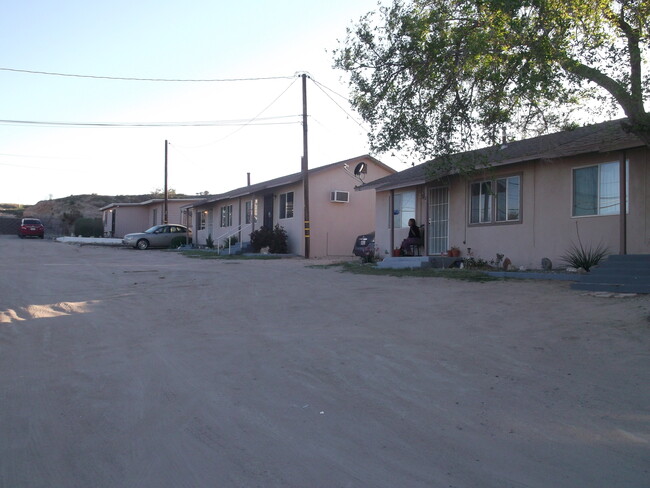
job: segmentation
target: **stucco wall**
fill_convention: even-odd
[[[449,184],[450,194],[449,217],[449,245],[459,245],[464,256],[471,247],[473,256],[489,260],[494,259],[497,253],[503,254],[510,259],[515,266],[524,266],[528,268],[540,268],[542,258],[549,258],[557,268],[563,266],[562,257],[573,244],[578,244],[578,234],[583,245],[587,248],[601,244],[607,247],[611,253],[620,253],[620,216],[614,215],[572,217],[572,174],[574,168],[609,162],[618,161],[621,153],[607,154],[593,154],[565,159],[529,162],[493,168],[484,175],[475,175],[471,178],[452,178]],[[469,184],[484,177],[491,178],[521,174],[521,220],[517,223],[478,225],[468,225]],[[627,253],[650,253],[648,209],[649,205],[650,185],[647,166],[649,156],[646,148],[627,152],[629,163],[629,212],[627,216]],[[376,222],[378,247],[390,250],[390,233],[387,227],[390,191],[377,192]],[[398,189],[402,191],[415,189],[418,200],[416,220],[426,222],[427,214],[425,186]],[[405,229],[397,229],[395,233],[395,246],[399,247]]]
[[[150,227],[148,217],[147,209],[142,207],[126,206],[119,206],[103,212],[106,214],[105,227],[105,232],[110,232],[112,223],[112,214],[115,213],[115,228],[114,237],[120,238],[129,233],[141,232]]]
[[[356,192],[355,187],[362,182],[351,175],[356,164],[362,161],[367,162],[367,171],[363,181],[370,181],[393,173],[390,169],[377,165],[367,158],[357,158],[349,161],[347,171],[342,163],[330,166],[320,171],[311,171],[309,177],[310,221],[310,257],[339,256],[351,256],[356,235],[373,231],[375,224],[375,196],[373,191]],[[213,216],[212,233],[213,237],[235,229],[240,223],[245,221],[245,201],[256,198],[258,202],[258,219],[254,228],[260,228],[264,223],[265,207],[264,209],[265,195],[273,193],[273,226],[278,224],[287,232],[289,252],[300,255],[305,255],[304,222],[304,195],[302,181],[295,183],[267,189],[253,195],[234,200],[218,202],[208,207],[201,207],[201,210],[212,210]],[[281,193],[293,192],[293,217],[280,219]],[[227,229],[220,228],[220,207],[233,204],[233,226]],[[330,202],[331,191],[347,191],[349,195],[349,203]],[[198,245],[203,245],[210,230],[209,222],[207,228],[196,232]],[[243,242],[249,241],[250,227],[241,233]],[[195,223],[200,222],[197,216]]]
[[[354,169],[354,165],[350,165],[348,171],[341,165],[326,172],[315,174],[310,180],[311,253],[311,257],[334,256],[351,256],[355,240],[358,235],[375,231],[375,196],[373,191],[356,191],[355,186],[360,185],[361,181],[349,175]],[[374,181],[391,173],[385,169],[369,162],[364,181]],[[349,203],[343,203],[330,201],[332,191],[349,191]]]

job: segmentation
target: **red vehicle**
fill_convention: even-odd
[[[42,239],[44,238],[44,227],[39,219],[31,218],[24,218],[21,222],[18,232],[18,236],[21,238],[28,237],[38,237]]]

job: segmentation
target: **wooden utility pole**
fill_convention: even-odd
[[[302,78],[303,108],[303,149],[304,151],[301,164],[302,175],[304,196],[304,238],[305,258],[310,258],[310,228],[309,205],[308,167],[308,136],[307,113],[307,89],[306,87],[307,75],[303,73]]]
[[[163,220],[163,224],[168,224],[168,168],[167,170],[168,162],[168,142],[169,141],[165,140],[165,157],[164,180],[164,197]]]

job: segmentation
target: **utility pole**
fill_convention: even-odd
[[[302,78],[303,108],[303,149],[304,151],[301,164],[304,198],[304,238],[305,258],[310,259],[310,228],[309,205],[308,167],[308,137],[307,114],[307,90],[306,86],[307,76],[304,72]]]
[[[165,153],[164,188],[164,197],[163,220],[163,224],[168,224],[168,168],[167,170],[168,162],[168,142],[169,141],[165,140]]]

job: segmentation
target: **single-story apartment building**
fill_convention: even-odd
[[[307,170],[307,184],[309,199],[309,223],[305,224],[304,186],[302,172],[289,175],[235,189],[192,204],[194,243],[205,246],[209,237],[218,246],[231,236],[235,236],[245,247],[250,241],[250,234],[262,226],[270,228],[280,225],[288,234],[289,253],[305,256],[305,227],[309,233],[309,257],[340,256],[351,255],[357,235],[375,230],[375,195],[370,192],[356,192],[355,188],[360,185],[394,173],[393,169],[371,156],[365,155]]]
[[[155,225],[164,224],[164,199],[151,199],[138,203],[112,203],[101,208],[104,232],[104,236],[109,237],[120,238],[129,233],[141,232]],[[186,209],[188,205],[204,199],[202,198],[175,198],[167,200],[167,209],[168,223],[185,225],[191,228],[191,223],[187,218],[191,218]]]
[[[588,249],[603,245],[612,253],[650,253],[650,221],[647,213],[650,202],[650,149],[637,137],[623,129],[621,119],[593,125],[440,158],[365,184],[359,190],[376,194],[376,244],[381,255],[389,255],[407,235],[409,218],[415,218],[418,225],[424,224],[423,253],[430,256],[443,255],[453,246],[460,248],[462,256],[496,261],[498,254],[508,258],[515,267],[542,268],[541,260],[547,257],[556,268],[562,266],[562,257],[574,245]],[[448,169],[462,165],[462,170]],[[448,170],[438,170],[443,164]],[[620,195],[625,195],[623,206]]]

